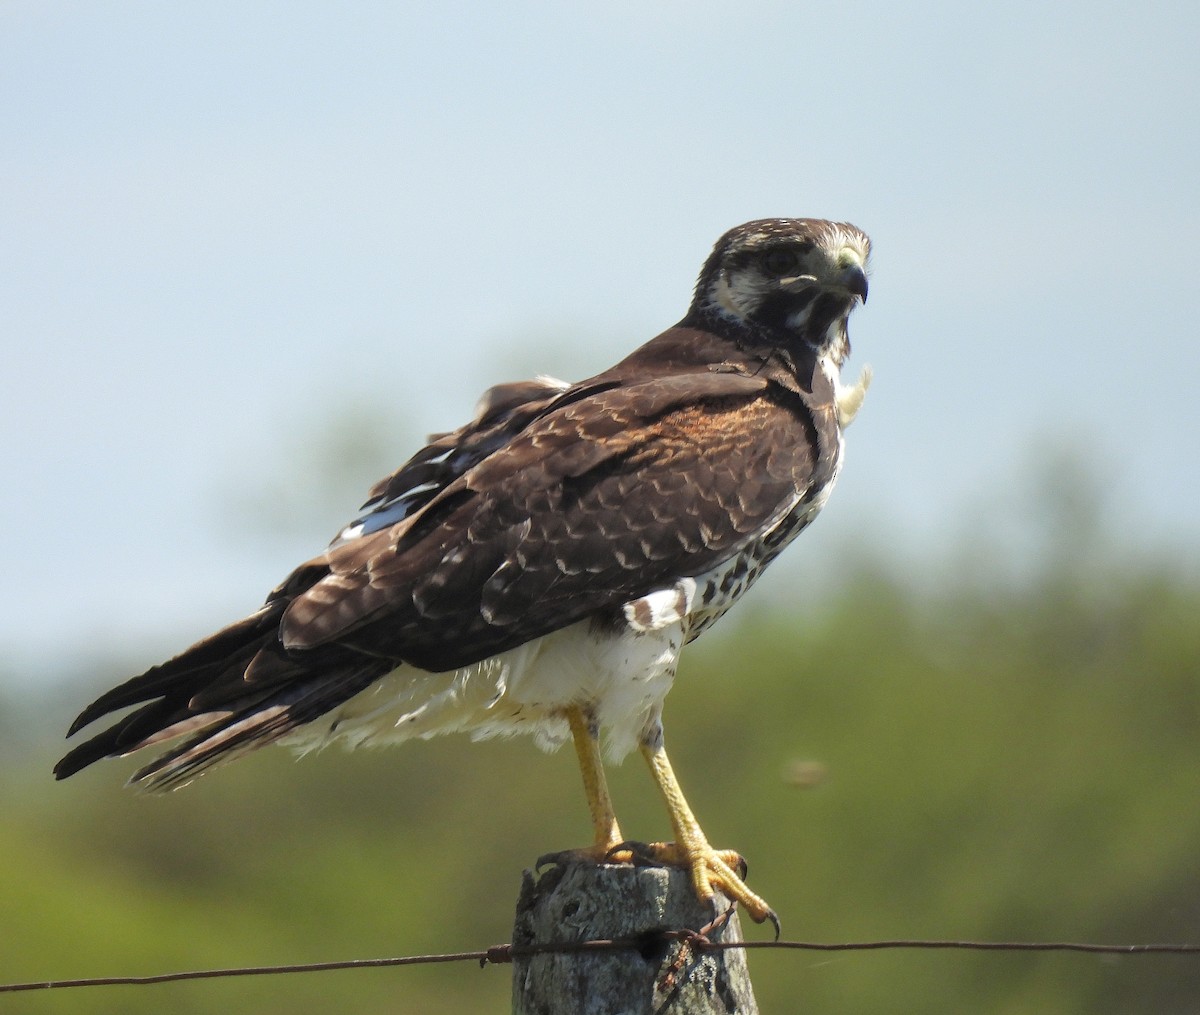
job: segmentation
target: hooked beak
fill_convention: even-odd
[[[867,301],[868,289],[868,282],[866,274],[862,266],[855,264],[844,269],[838,281],[839,284],[852,294],[857,296],[864,305]]]

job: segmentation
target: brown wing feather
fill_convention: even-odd
[[[601,391],[540,416],[516,438],[467,472],[398,529],[387,548],[346,545],[331,552],[331,574],[292,600],[279,627],[283,642],[290,650],[311,650],[334,643],[440,670],[466,665],[635,598],[682,576],[700,574],[732,555],[815,478],[818,462],[810,439],[815,425],[803,400],[757,376],[712,372],[669,376]]]

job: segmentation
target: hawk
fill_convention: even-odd
[[[529,733],[546,749],[574,741],[594,830],[593,844],[572,854],[599,862],[645,857],[686,867],[701,900],[719,890],[743,904],[754,920],[778,922],[768,904],[746,886],[739,854],[711,847],[683,795],[665,750],[661,715],[682,648],[721,617],[824,505],[840,470],[844,429],[861,405],[869,374],[845,386],[838,372],[850,351],[847,316],[867,295],[868,236],[847,222],[767,218],[725,232],[704,264],[686,317],[611,368],[574,385],[547,377],[493,387],[483,396],[473,420],[452,433],[433,436],[407,463],[372,489],[360,515],[318,556],[294,569],[257,611],[99,697],[78,716],[68,735],[119,709],[135,708],[67,754],[54,769],[60,780],[99,760],[173,742],[130,779],[147,790],[175,790],[213,766],[278,740],[306,751],[335,741],[351,747],[463,731],[475,738]],[[626,843],[614,815],[602,765],[600,736],[612,761],[638,748],[664,796],[674,833],[673,843]]]

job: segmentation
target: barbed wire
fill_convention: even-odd
[[[507,964],[517,959],[545,954],[629,950],[643,951],[657,943],[682,942],[694,951],[751,950],[775,949],[826,952],[842,952],[892,950],[957,950],[999,952],[1054,952],[1117,955],[1200,955],[1200,944],[1105,944],[1078,942],[1000,942],[965,940],[899,939],[854,942],[762,941],[712,941],[702,932],[684,929],[655,931],[633,938],[598,939],[525,945],[501,944],[474,951],[278,965],[270,965],[192,970],[137,976],[120,976],[50,980],[0,984],[0,993],[123,985],[145,985],[206,979],[319,972],[442,963],[476,962],[481,966]]]

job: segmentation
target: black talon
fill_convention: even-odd
[[[546,866],[562,864],[578,858],[573,855],[571,851],[557,851],[544,854],[538,857],[535,862],[535,871],[539,872]]]

